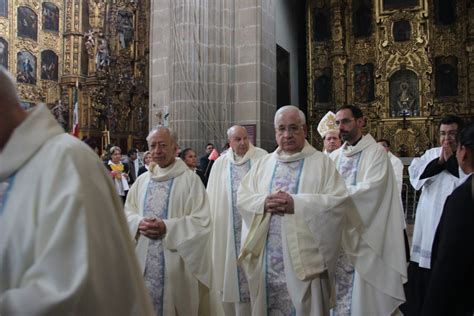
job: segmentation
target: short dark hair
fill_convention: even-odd
[[[459,117],[455,115],[445,115],[441,120],[439,124],[438,129],[443,125],[457,124],[458,131],[462,130],[464,126],[464,124],[463,120]]]
[[[347,104],[349,105],[344,105],[339,107],[336,112],[336,113],[342,110],[344,110],[346,109],[350,110],[352,114],[355,119],[361,118],[364,116],[362,110],[358,107],[353,105]]]
[[[186,155],[189,151],[194,151],[193,149],[188,147],[181,151],[179,155],[182,160],[184,160],[184,159]]]
[[[137,149],[133,148],[132,147],[129,151],[128,149],[127,156],[130,157],[138,152]]]
[[[462,146],[468,148],[470,152],[474,155],[474,122],[471,122],[471,123],[461,130],[461,132],[457,134],[458,143]]]
[[[381,142],[385,142],[386,143],[388,148],[390,148],[390,146],[391,146],[389,141],[386,139],[379,139],[378,141],[377,139],[377,143]]]
[[[210,146],[215,147],[213,143],[207,143],[205,147]]]

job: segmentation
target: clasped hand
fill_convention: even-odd
[[[271,213],[279,215],[290,214],[294,214],[294,202],[292,196],[286,192],[278,191],[278,192],[268,195],[265,200],[264,207],[265,212]]]
[[[140,234],[152,239],[156,239],[162,237],[166,232],[166,226],[162,219],[161,219],[154,217],[144,217],[139,224],[138,230]]]

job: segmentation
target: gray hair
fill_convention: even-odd
[[[234,125],[232,126],[228,129],[227,130],[227,136],[229,140],[235,130],[238,128],[244,129],[247,134],[247,131],[245,127],[238,125]]]
[[[286,105],[277,110],[276,114],[275,112],[274,123],[275,127],[277,127],[277,122],[280,116],[282,116],[284,113],[292,111],[297,111],[302,124],[306,124],[306,120],[305,115],[297,106],[293,105]]]
[[[20,100],[18,95],[17,90],[16,82],[14,78],[4,67],[0,65],[0,90],[1,102],[5,106],[20,106]]]
[[[146,141],[149,142],[152,134],[162,131],[165,131],[169,133],[172,141],[173,142],[177,145],[178,143],[178,139],[176,134],[172,129],[159,125],[149,132],[148,136],[146,137]]]

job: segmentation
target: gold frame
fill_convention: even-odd
[[[414,7],[405,9],[400,9],[384,10],[383,8],[383,4],[384,0],[375,0],[375,4],[376,20],[379,21],[383,16],[390,15],[397,12],[398,11],[414,11],[422,13],[423,17],[428,15],[428,0],[418,0],[418,5]]]

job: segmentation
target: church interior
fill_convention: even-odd
[[[226,129],[234,123],[246,126],[253,143],[268,150],[274,148],[273,115],[279,106],[296,103],[307,115],[310,142],[321,150],[322,141],[315,128],[325,113],[344,104],[354,104],[362,109],[367,119],[366,131],[377,137],[390,140],[393,153],[401,157],[413,157],[438,144],[437,124],[444,114],[457,114],[468,122],[474,120],[474,0],[310,0],[294,2],[289,0],[266,0],[244,1],[234,0],[184,1],[145,0],[0,0],[0,63],[16,77],[23,107],[28,108],[44,102],[67,132],[75,132],[78,137],[95,141],[100,152],[110,143],[125,149],[135,147],[142,151],[146,149],[145,138],[150,128],[158,124],[171,127],[178,132],[181,147],[203,148],[208,141],[224,146]]]

